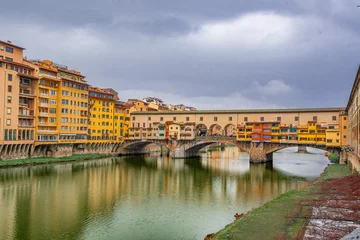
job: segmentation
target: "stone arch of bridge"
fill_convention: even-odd
[[[230,124],[225,125],[224,130],[224,136],[229,137],[236,137],[236,126],[234,124],[228,123]]]
[[[287,144],[281,143],[283,144],[271,143],[267,143],[269,144],[265,144],[264,149],[266,154],[272,154],[278,151],[289,148],[294,147],[298,147],[298,152],[304,152],[308,151],[306,149],[307,147],[325,151],[330,150],[328,149],[332,150],[331,148],[327,148],[326,146],[315,145],[309,144]]]
[[[209,127],[208,132],[208,134],[206,135],[213,136],[221,136],[223,135],[223,131],[222,127],[218,124],[213,124]]]
[[[204,124],[201,123],[197,125],[196,128],[196,136],[207,136],[208,132],[208,127]]]
[[[185,150],[185,156],[186,158],[191,157],[198,156],[200,150],[203,148],[211,145],[220,143],[232,145],[239,148],[241,150],[249,153],[250,151],[251,143],[249,142],[238,142],[234,139],[235,140],[225,140],[220,139],[220,140],[199,141],[194,144],[194,145],[190,147]]]
[[[124,153],[133,154],[140,154],[145,152],[143,151],[145,147],[151,144],[162,144],[160,145],[170,150],[171,148],[171,146],[164,141],[154,141],[148,140],[150,141],[143,141],[133,142],[123,145],[121,149]]]

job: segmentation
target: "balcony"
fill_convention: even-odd
[[[26,124],[19,124],[19,128],[34,128],[35,126],[34,125]]]
[[[36,96],[29,91],[22,91],[22,89],[20,89],[19,95],[23,97],[31,97],[32,98]]]
[[[55,130],[39,130],[41,129],[37,130],[38,132],[43,133],[56,133],[59,131]]]
[[[49,124],[46,122],[38,122],[38,124],[44,126]]]
[[[31,87],[31,86],[30,82],[27,82],[20,80],[20,85],[27,88]]]
[[[40,93],[40,96],[46,98],[50,97],[49,96],[49,94],[44,93]]]
[[[39,113],[41,117],[42,116],[47,117],[48,115],[48,113],[46,112],[41,112]]]
[[[19,111],[19,112],[18,116],[22,118],[32,118],[36,117],[34,116],[34,112],[33,110],[29,111],[31,110],[22,110],[24,111]]]
[[[21,118],[35,118],[35,116],[34,115],[26,114],[19,113],[18,117]]]
[[[48,107],[48,103],[46,103],[40,102],[40,106],[43,107]]]
[[[61,78],[57,76],[54,76],[49,74],[43,73],[39,73],[39,77],[42,77],[55,80],[61,80]]]
[[[19,103],[19,105],[20,107],[29,108],[29,104],[25,103]]]

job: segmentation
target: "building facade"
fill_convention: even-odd
[[[21,154],[30,150],[34,144],[35,136],[35,120],[36,98],[36,89],[37,79],[34,75],[34,68],[26,64],[23,59],[23,52],[24,48],[15,45],[9,41],[5,42],[0,40],[0,91],[3,97],[0,100],[0,151],[2,155],[17,153]]]
[[[360,94],[360,66],[359,66],[353,85],[350,95],[348,103],[346,108],[346,112],[349,116],[344,115],[341,123],[341,129],[348,128],[349,133],[347,138],[348,140],[347,142],[352,151],[348,153],[348,157],[353,166],[359,170],[360,168],[359,158],[360,156],[360,116],[360,104],[359,100]],[[342,135],[342,142],[346,141]]]
[[[91,143],[96,142],[111,142],[115,141],[114,130],[114,116],[115,98],[113,94],[105,91],[99,88],[89,87],[89,101],[90,117],[88,138]]]
[[[177,112],[171,111],[149,112],[133,112],[131,115],[131,126],[130,131],[136,133],[136,139],[148,139],[149,134],[144,135],[141,133],[146,130],[147,134],[155,128],[155,124],[162,124],[170,132],[165,131],[164,139],[173,139],[175,135],[177,140],[180,133],[176,130],[176,126],[183,122],[190,122],[194,123],[193,133],[192,138],[204,136],[218,136],[234,138],[238,141],[261,142],[288,143],[293,143],[334,147],[341,147],[345,142],[341,140],[347,138],[347,123],[345,109],[339,108],[322,108],[318,109],[277,109],[265,110],[203,111]],[[129,139],[133,139],[131,135]]]

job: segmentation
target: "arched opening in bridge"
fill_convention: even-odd
[[[234,137],[235,139],[236,135],[236,126],[233,124],[227,124],[224,129],[224,135],[227,137]]]
[[[221,136],[223,135],[221,126],[217,124],[212,124],[214,125],[211,125],[209,129],[209,134],[207,135],[212,136]]]
[[[237,160],[238,159],[249,159],[248,149],[244,147],[237,144],[236,142],[227,140],[199,140],[196,144],[189,148],[185,152],[185,157],[188,158],[194,157],[203,156],[202,154],[206,154],[207,157],[212,158],[224,158]]]
[[[124,153],[131,154],[145,154],[158,151],[161,153],[164,152],[168,153],[170,151],[168,146],[165,144],[159,142],[153,141],[141,141],[139,142],[134,142],[124,147]]]
[[[206,136],[207,134],[207,126],[203,124],[198,124],[196,127],[196,136]]]

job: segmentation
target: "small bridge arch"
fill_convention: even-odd
[[[148,140],[144,141],[139,141],[126,143],[121,146],[117,147],[121,149],[121,153],[126,154],[142,154],[146,153],[144,151],[145,147],[151,144],[159,144],[163,147],[165,147],[169,150],[171,149],[170,145],[166,143],[166,141],[151,140]],[[116,149],[116,153],[118,150],[119,149]]]
[[[220,138],[212,137],[199,137],[192,145],[188,146],[184,149],[184,152],[185,158],[195,157],[199,156],[199,152],[202,148],[218,143],[220,143],[232,145],[237,147],[243,151],[248,152],[250,151],[250,143],[242,142],[237,142],[236,139],[232,138],[218,137]]]

